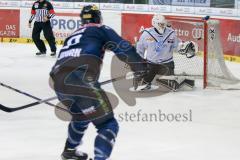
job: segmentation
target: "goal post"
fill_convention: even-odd
[[[206,65],[207,70],[207,74],[208,86],[219,87],[222,89],[240,89],[240,80],[233,75],[227,66],[225,62],[223,49],[222,45],[225,45],[221,43],[220,24],[219,20],[209,20],[211,21],[207,21],[208,30],[207,31],[207,37],[208,35],[207,42],[208,46],[207,55],[207,67]]]
[[[219,20],[203,20],[200,18],[188,18],[184,17],[184,19],[180,17],[170,16],[165,16],[169,24],[175,30],[177,35],[181,40],[186,41],[193,41],[198,44],[199,48],[198,52],[195,56],[191,58],[187,58],[187,57],[178,53],[174,53],[175,71],[175,75],[181,75],[193,77],[197,79],[203,79],[203,88],[210,87],[218,88],[223,89],[240,89],[240,80],[235,77],[228,68],[226,64],[225,65],[224,55],[222,47],[220,34],[220,30],[219,26],[220,24]]]

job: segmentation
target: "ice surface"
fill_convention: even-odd
[[[138,98],[136,107],[128,107],[121,99],[119,105],[115,112],[120,124],[120,130],[114,150],[111,157],[112,160],[206,160],[239,160],[240,156],[240,90],[230,91],[208,89],[204,90],[199,86],[194,91],[178,92],[172,92],[155,97],[147,98]],[[35,107],[9,114],[9,113],[0,112],[0,160],[59,160],[64,144],[67,133],[67,123],[60,120],[55,116],[53,108],[47,105],[42,104]],[[48,74],[56,59],[48,55],[45,57],[36,57],[34,53],[37,51],[34,45],[12,44],[0,44],[0,82],[5,83],[11,86],[27,92],[41,98],[47,98],[55,95],[48,85]],[[158,113],[158,109],[165,113],[183,114],[192,111],[192,121],[183,122],[153,121],[151,122],[139,121],[131,122],[129,119],[122,122],[121,115],[133,113],[137,114],[139,112],[149,114],[154,113]],[[34,101],[32,99],[0,86],[0,103],[10,106],[17,106],[26,104]],[[84,138],[84,142],[81,149],[93,156],[93,147],[95,132],[95,128],[91,125]],[[101,80],[106,80],[110,78],[109,66],[111,58],[111,53],[105,54],[105,62],[102,73]],[[240,64],[234,63],[226,63],[236,76],[240,77]],[[115,93],[111,84],[102,87],[107,91]]]

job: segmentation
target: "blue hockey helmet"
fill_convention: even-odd
[[[96,5],[87,5],[85,6],[84,6],[80,14],[80,19],[81,17],[82,24],[95,23],[102,23],[102,16],[100,11]]]

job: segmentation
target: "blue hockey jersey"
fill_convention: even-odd
[[[102,61],[106,49],[113,51],[117,56],[122,57],[127,56],[127,58],[121,60],[124,60],[122,61],[137,62],[141,62],[143,59],[136,53],[136,49],[127,41],[120,37],[114,30],[109,27],[105,25],[95,24],[86,24],[80,28],[71,35],[66,39],[62,48],[58,56],[57,61],[53,68],[53,70],[60,66],[66,61],[73,58],[78,57],[82,55],[92,55],[97,57],[101,59]],[[144,70],[141,65],[138,65],[138,70]]]

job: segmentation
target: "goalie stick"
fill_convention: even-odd
[[[57,99],[57,96],[52,97],[45,99],[43,99],[43,100],[27,93],[11,87],[2,83],[0,83],[0,85],[1,85],[8,88],[13,90],[19,93],[23,94],[32,98],[38,100],[38,101],[21,106],[14,108],[8,107],[1,104],[0,105],[0,110],[2,110],[2,111],[10,113],[13,112],[20,110],[21,110],[35,106],[39,104],[45,103],[56,108],[66,112],[70,112],[68,110],[59,106],[55,105],[51,103],[48,102],[56,99]],[[119,77],[107,80],[100,83],[102,85],[103,85],[120,80],[125,78],[126,77],[124,74],[123,76],[119,76]]]

